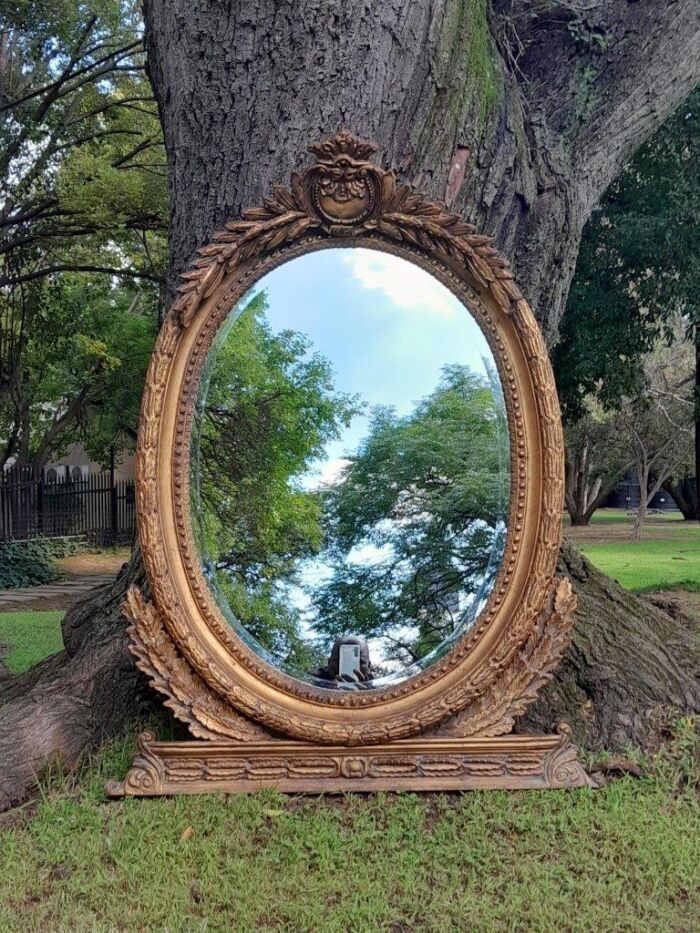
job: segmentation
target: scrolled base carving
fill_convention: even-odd
[[[397,741],[387,745],[351,747],[320,746],[297,742],[157,742],[149,732],[139,737],[139,752],[125,780],[107,785],[109,796],[151,796],[227,792],[253,792],[269,787],[285,793],[329,793],[389,791],[463,791],[475,789],[519,789],[574,788],[594,786],[581,765],[567,726],[561,725],[557,736],[517,735],[476,738],[424,738]]]
[[[200,741],[158,742],[152,733],[143,733],[138,739],[139,751],[125,780],[107,784],[108,796],[151,796],[221,792],[251,792],[267,787],[290,793],[326,793],[388,791],[452,791],[499,788],[525,789],[593,786],[580,763],[569,727],[562,723],[556,736],[504,735],[553,672],[568,642],[576,602],[568,579],[555,582],[532,639],[520,652],[520,676],[495,683],[493,690],[431,734],[376,745],[342,746],[309,744],[276,737],[244,718],[209,688],[179,653],[154,605],[132,586],[124,608],[132,623],[130,649],[154,687],[166,697],[166,703]]]

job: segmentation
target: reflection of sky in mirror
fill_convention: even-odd
[[[238,312],[262,289],[267,295],[265,318],[274,335],[289,329],[308,338],[311,353],[318,353],[332,364],[334,392],[360,397],[366,413],[354,417],[338,439],[326,443],[324,455],[302,476],[291,479],[296,488],[314,489],[323,483],[338,482],[347,457],[356,453],[369,431],[371,410],[376,406],[392,407],[399,417],[411,415],[418,403],[434,393],[441,380],[444,366],[458,364],[486,377],[500,398],[499,386],[492,383],[494,375],[493,355],[478,324],[457,298],[428,272],[402,258],[367,248],[332,248],[310,253],[271,270],[243,300]],[[332,565],[323,549],[317,557],[299,561],[292,576],[277,584],[300,613],[304,638],[315,641],[313,593],[333,576]],[[500,563],[505,532],[505,503],[503,514],[496,522],[491,556],[480,577],[472,576],[470,586],[457,594],[454,609],[459,623],[440,649],[440,654],[469,626],[483,606]],[[391,561],[392,546],[378,547],[365,538],[346,555],[347,563],[380,565]],[[395,660],[385,660],[385,638],[368,638],[373,663],[379,661],[389,676],[414,674]],[[506,431],[504,450],[499,441],[500,476],[509,471]],[[235,339],[234,314],[219,334],[219,339]],[[222,592],[216,598],[230,622],[234,618]],[[215,593],[218,586],[209,573]],[[427,655],[419,664],[430,663]],[[402,519],[391,518],[389,525]]]
[[[335,376],[335,387],[339,392],[360,393],[368,406],[394,406],[399,416],[409,414],[417,401],[430,394],[439,382],[442,368],[446,363],[465,363],[476,372],[486,374],[483,358],[492,359],[492,353],[479,326],[455,296],[435,278],[421,268],[391,254],[364,248],[328,249],[305,255],[302,262],[289,262],[266,274],[264,284],[269,306],[266,316],[274,332],[290,328],[310,336],[314,349],[331,361]],[[341,438],[327,445],[325,460],[303,485],[310,487],[321,481],[332,481],[346,451],[355,449],[367,431],[367,416],[356,416]]]

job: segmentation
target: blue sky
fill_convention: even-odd
[[[392,405],[400,415],[409,413],[417,401],[431,393],[439,382],[441,368],[448,363],[468,364],[475,371],[485,373],[483,358],[493,358],[484,336],[473,317],[445,286],[419,267],[399,257],[366,248],[329,248],[299,257],[270,272],[256,284],[254,291],[266,290],[269,303],[267,318],[274,332],[290,328],[308,335],[315,350],[332,362],[338,391],[360,394],[369,405]],[[339,440],[328,445],[325,463],[316,465],[323,478],[331,478],[336,464],[348,450],[353,451],[367,430],[367,417],[357,416]]]

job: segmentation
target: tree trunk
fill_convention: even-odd
[[[700,323],[696,323],[694,329],[695,354],[694,417],[694,452],[695,482],[694,486],[695,516],[700,522]]]
[[[567,455],[567,478],[565,498],[565,505],[570,517],[572,526],[587,526],[590,522],[591,517],[600,506],[608,492],[607,487],[603,487],[603,480],[598,476],[591,486],[588,466],[587,449],[572,456]]]
[[[615,4],[593,0],[577,13],[573,4],[470,0],[301,0],[295,3],[145,0],[149,70],[160,108],[170,167],[171,204],[170,283],[217,228],[249,205],[258,204],[275,182],[286,182],[309,144],[346,128],[379,144],[379,157],[429,193],[469,216],[512,260],[518,280],[550,339],[555,337],[574,269],[582,228],[597,199],[628,157],[700,80],[700,10],[694,0]],[[139,574],[137,554],[129,570],[112,589],[68,614],[66,622],[70,658],[44,666],[17,685],[1,720],[0,758],[16,763],[2,768],[5,800],[18,800],[31,775],[20,761],[27,754],[34,771],[57,751],[68,761],[97,740],[102,730],[112,733],[139,704],[130,702],[138,682],[125,651],[125,626],[117,607],[129,578]],[[670,674],[665,697],[689,709],[698,699],[679,681],[681,668],[670,660],[683,626],[664,619],[665,647],[653,626],[634,651],[648,651],[648,664],[660,656]],[[624,639],[638,640],[637,624],[646,626],[647,605],[629,596],[597,619],[621,617],[625,624],[602,633],[612,653],[633,654]],[[639,733],[618,723],[615,730],[600,728],[601,742],[619,746]],[[578,627],[597,624],[584,607]],[[611,662],[610,671],[625,673],[623,666]],[[16,752],[17,735],[28,733]]]
[[[76,607],[67,613],[63,626],[64,651],[32,668],[24,675],[3,680],[0,685],[0,811],[21,801],[44,769],[57,763],[64,769],[72,767],[84,752],[120,730],[135,717],[145,712],[152,702],[151,692],[144,678],[136,669],[128,649],[121,606],[126,588],[133,583],[144,587],[145,581],[138,546],[115,582],[92,590]]]
[[[696,477],[686,474],[680,477],[670,477],[662,484],[665,491],[669,493],[683,515],[684,520],[697,522],[700,518],[696,496]]]
[[[642,531],[646,516],[648,504],[651,498],[648,491],[649,481],[649,471],[643,463],[638,460],[636,470],[640,491],[640,499],[639,506],[636,513],[631,536],[631,540],[640,540]]]
[[[649,601],[636,597],[596,569],[572,546],[565,543],[562,549],[559,570],[572,578],[579,600],[572,643],[553,681],[545,687],[518,725],[518,731],[550,729],[561,718],[572,724],[577,741],[592,751],[607,748],[622,750],[630,744],[644,748],[654,748],[670,717],[679,710],[700,710],[700,642],[697,624],[684,617],[673,618]]]

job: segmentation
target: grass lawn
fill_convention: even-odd
[[[63,644],[60,625],[64,611],[45,611],[43,612],[18,612],[0,613],[0,646],[6,653],[3,663],[6,669],[13,673],[21,673],[41,660],[63,649]]]
[[[675,744],[650,766],[644,779],[624,778],[598,791],[494,792],[459,795],[288,798],[272,793],[145,800],[106,801],[103,791],[105,780],[123,777],[134,755],[133,741],[112,741],[75,775],[44,777],[39,799],[0,818],[0,932],[95,931],[283,931],[408,933],[412,931],[492,931],[694,933],[700,927],[700,735],[692,723],[682,723]],[[700,591],[700,527],[666,518],[651,520],[641,543],[629,542],[630,520],[620,513],[599,515],[588,529],[567,528],[567,534],[598,565],[633,590],[673,586]],[[60,612],[0,613],[0,642],[10,647],[7,665],[17,671],[60,648]]]
[[[498,792],[420,797],[415,795],[335,798],[285,798],[269,791],[253,796],[218,796],[105,802],[102,790],[105,779],[123,776],[134,749],[116,742],[101,751],[79,777],[44,785],[43,796],[33,810],[15,811],[12,824],[0,829],[0,930],[5,931],[246,931],[406,931],[628,931],[697,931],[700,912],[700,771],[691,763],[698,743],[688,726],[673,756],[657,764],[648,779],[623,779],[599,791]]]
[[[677,588],[692,592],[700,592],[700,523],[686,522],[672,516],[651,516],[643,531],[641,541],[631,541],[629,537],[634,519],[619,511],[603,510],[594,515],[591,524],[585,528],[566,527],[565,534],[599,568],[629,590],[639,591]]]

